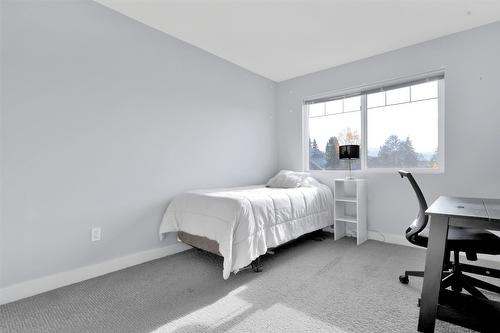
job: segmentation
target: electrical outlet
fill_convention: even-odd
[[[91,230],[91,241],[93,242],[102,240],[101,239],[101,228],[99,227],[93,227]]]

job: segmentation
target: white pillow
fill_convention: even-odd
[[[276,188],[294,188],[302,186],[303,182],[310,174],[303,172],[296,172],[288,170],[281,170],[278,174],[271,178],[266,185],[267,187]]]
[[[308,176],[302,183],[301,187],[320,187],[321,185],[316,179],[310,176]]]

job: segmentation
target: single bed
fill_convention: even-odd
[[[211,190],[202,190],[189,192],[176,196],[167,208],[161,223],[159,232],[161,237],[170,232],[178,232],[178,238],[185,243],[222,256],[224,260],[223,269],[223,278],[227,279],[231,272],[237,272],[251,263],[270,248],[276,247],[305,234],[327,227],[333,223],[333,213],[334,205],[332,192],[328,186],[317,183],[312,186],[293,188],[269,188],[264,185],[247,187]]]

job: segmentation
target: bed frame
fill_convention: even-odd
[[[222,255],[219,251],[219,245],[217,241],[204,237],[190,234],[185,232],[179,231],[177,236],[178,240],[191,246],[214,254],[222,257]],[[252,269],[255,272],[261,272],[263,269],[262,265],[260,261],[260,256],[252,262],[248,268]],[[314,238],[317,241],[321,241],[325,238],[321,235]],[[309,233],[311,234],[321,232],[321,229]],[[275,253],[272,251],[268,250],[268,253],[273,254]],[[282,246],[294,240],[288,242],[280,245]],[[305,234],[299,237],[300,238],[309,234]]]
[[[190,234],[182,231],[178,231],[178,240],[183,242],[196,248],[201,249],[219,256],[223,256],[219,251],[219,246],[218,242],[205,237]]]
[[[177,236],[178,240],[182,241],[182,242],[194,247],[214,254],[222,257],[222,255],[219,251],[219,245],[217,241],[204,237],[190,234],[185,232],[179,231]],[[255,272],[261,272],[263,268],[260,262],[260,256],[252,262],[249,267]]]

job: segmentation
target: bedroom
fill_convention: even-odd
[[[427,270],[426,247],[411,245],[404,233],[419,213],[419,203],[408,177],[401,178],[397,169],[411,171],[430,207],[440,196],[500,199],[499,158],[500,3],[496,1],[184,1],[52,0],[28,1],[1,0],[1,115],[0,332],[126,331],[130,332],[267,331],[400,332],[418,331],[422,278],[409,276],[409,284],[402,284],[397,277],[406,270]],[[313,210],[315,199],[325,184],[333,197],[321,209],[334,204],[334,212],[324,215],[311,229],[278,229],[238,253],[245,267],[234,267],[223,277],[225,257],[178,242],[176,232],[160,233],[160,226],[171,202],[189,191],[215,190],[216,195],[190,195],[203,201],[199,206],[223,215],[231,209],[217,209],[218,204],[230,205],[232,212],[244,209],[242,194],[226,194],[229,188],[255,186],[283,197],[255,196],[249,207],[263,207],[245,221],[268,223],[267,208],[282,204],[282,221],[296,221]],[[349,183],[348,163],[337,156],[339,145],[360,145],[359,159],[353,162],[351,176],[365,184],[354,203],[347,191],[345,206],[366,208],[357,224],[335,220],[343,182]],[[371,165],[390,134],[397,134],[400,148],[410,134],[419,165]],[[383,95],[385,111],[395,106],[434,103],[428,118],[417,115],[379,118],[368,100]],[[469,313],[456,325],[437,319],[434,330],[442,332],[489,330]],[[282,169],[298,172],[282,179],[296,185],[308,176],[323,184],[292,188],[262,187]],[[480,254],[479,259],[469,264],[500,269],[499,257]],[[332,136],[314,117],[323,117],[336,128]],[[234,235],[206,224],[206,234]],[[428,95],[415,99],[419,87],[428,84]],[[397,89],[404,102],[390,102],[390,95]],[[305,195],[294,201],[288,196],[315,192],[308,202]],[[338,226],[307,235],[324,224]],[[308,133],[316,140],[317,151],[309,146]],[[334,153],[325,146],[335,136]],[[488,277],[484,280],[499,286],[498,279]],[[363,231],[368,239],[357,245]],[[463,250],[459,260],[467,263]]]

